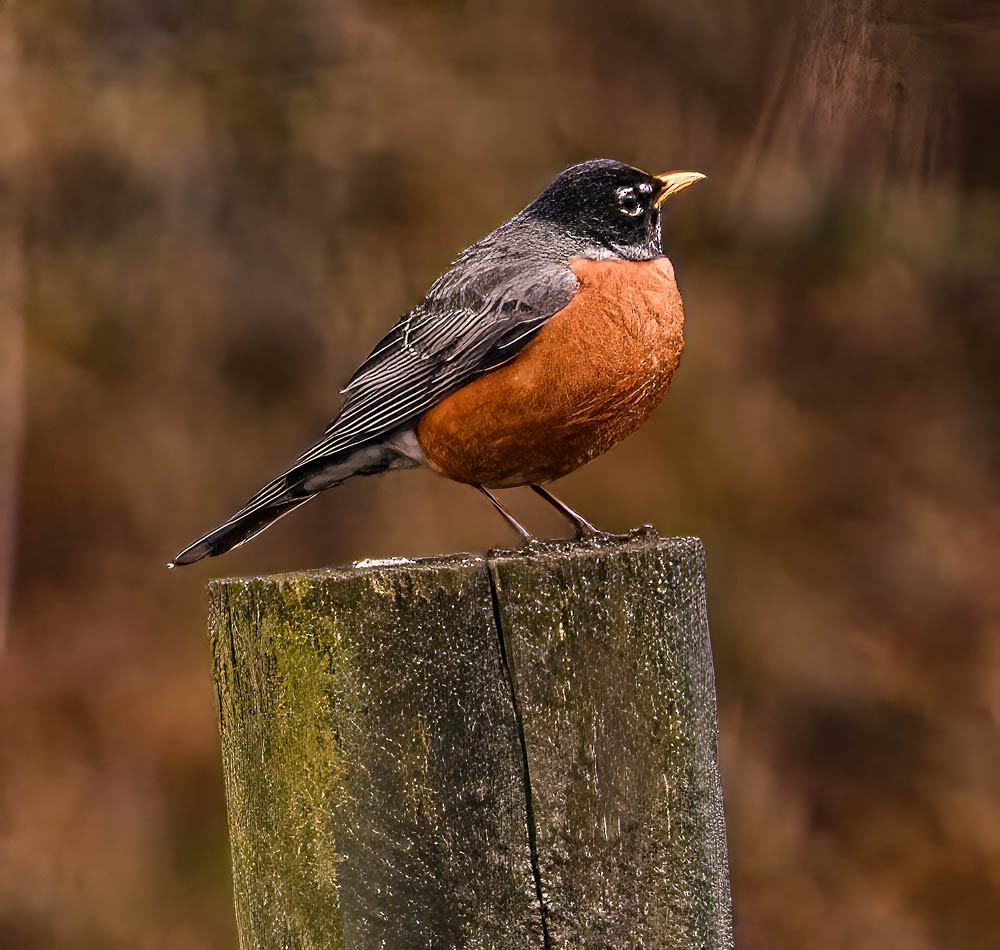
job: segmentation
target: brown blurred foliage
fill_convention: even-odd
[[[665,533],[699,534],[707,544],[738,944],[740,948],[986,948],[1000,941],[1000,610],[998,464],[998,23],[996,7],[983,1],[709,0],[687,3],[288,0],[7,0],[0,15],[0,608],[9,607],[6,654],[0,665],[0,946],[16,948],[213,947],[234,944],[225,818],[204,627],[206,577],[509,544],[504,525],[473,492],[420,472],[348,483],[229,558],[168,575],[163,564],[180,546],[227,514],[320,432],[351,369],[455,252],[516,211],[565,164],[605,154],[653,169],[700,168],[710,179],[669,207],[667,241],[686,298],[689,348],[669,399],[640,434],[563,483],[561,493],[598,523],[616,530],[651,520]],[[560,525],[521,491],[507,499],[539,528]]]

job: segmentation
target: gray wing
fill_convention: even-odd
[[[413,423],[426,411],[451,392],[513,358],[545,322],[570,302],[578,284],[569,267],[547,260],[498,248],[489,237],[466,251],[449,271],[436,281],[424,301],[397,323],[348,382],[344,406],[321,440],[301,456],[296,465],[264,486],[248,503],[224,523],[180,552],[172,564],[184,564],[226,551],[251,539],[279,518],[308,501],[316,492],[352,476],[384,470],[389,462],[380,438]]]
[[[329,425],[323,439],[300,456],[299,463],[308,462],[352,448],[410,424],[447,395],[514,357],[547,320],[569,303],[577,287],[576,277],[568,267],[548,260],[511,254],[484,255],[482,245],[472,248],[433,284],[425,300],[399,321],[377,346],[344,388],[346,398],[340,413]]]

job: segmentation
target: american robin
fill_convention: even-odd
[[[229,519],[176,555],[171,567],[222,554],[247,541],[321,492],[351,477],[425,465],[447,477],[477,487],[525,540],[532,537],[490,492],[491,487],[529,486],[571,521],[580,537],[600,532],[541,486],[585,464],[636,429],[665,396],[683,349],[683,310],[671,263],[662,253],[660,219],[663,200],[705,177],[692,171],[653,175],[613,160],[593,160],[567,168],[526,208],[468,249],[433,283],[423,301],[396,323],[346,384],[344,405],[321,439]]]

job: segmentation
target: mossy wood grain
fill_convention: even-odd
[[[242,948],[608,948],[724,948],[732,945],[724,824],[716,752],[715,694],[704,595],[703,551],[694,539],[661,539],[650,533],[588,545],[552,544],[517,552],[400,562],[211,584],[211,622],[240,939]]]

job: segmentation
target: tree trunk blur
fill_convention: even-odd
[[[0,653],[6,640],[14,566],[18,488],[24,420],[25,339],[22,305],[22,250],[17,181],[24,142],[18,99],[19,78],[17,38],[8,16],[0,19],[0,113],[3,117],[3,133],[0,137]]]

